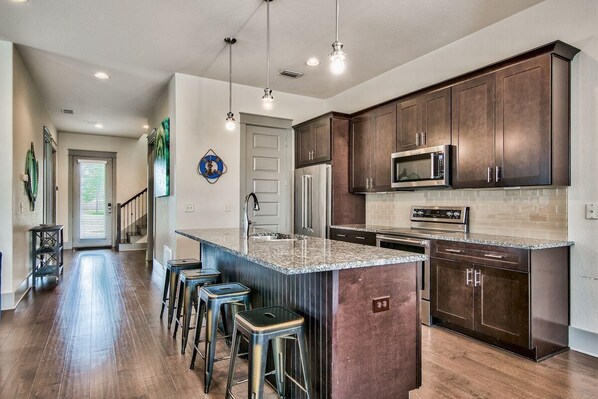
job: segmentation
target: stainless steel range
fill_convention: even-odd
[[[459,234],[468,233],[469,207],[413,206],[411,206],[410,228],[390,228],[386,230],[380,230],[377,236],[377,246],[382,247],[419,253],[430,256],[430,236],[440,232],[448,234],[454,233]],[[431,325],[430,306],[430,260],[422,262],[420,272],[421,280],[419,281],[421,298],[420,311],[422,324]]]

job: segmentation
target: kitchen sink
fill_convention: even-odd
[[[253,239],[267,241],[287,241],[302,240],[306,237],[294,235],[281,233],[255,233],[250,235]]]

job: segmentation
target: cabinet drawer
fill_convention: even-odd
[[[478,264],[483,264],[492,267],[529,272],[529,251],[523,249],[464,243],[438,240],[432,244],[432,256]]]
[[[376,244],[376,233],[360,231],[330,228],[330,239],[335,240],[348,242],[366,245],[375,246]]]

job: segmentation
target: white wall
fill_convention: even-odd
[[[224,124],[228,108],[228,82],[220,81],[181,74],[175,74],[176,110],[176,213],[176,229],[190,228],[235,227],[239,226],[240,192],[240,125],[232,132],[225,129]],[[275,104],[272,110],[267,111],[262,108],[261,101],[264,89],[233,84],[233,111],[237,120],[241,112],[290,119],[295,124],[326,112],[324,100],[284,93],[274,92]],[[197,173],[197,164],[206,151],[211,148],[225,161],[229,171],[220,178],[216,184],[210,184]],[[185,238],[177,238],[176,257],[197,256],[197,244]],[[187,203],[193,203],[195,212],[187,214],[184,210]],[[225,212],[224,203],[230,204],[231,212]]]
[[[72,179],[69,175],[68,156],[69,150],[86,150],[112,152],[116,152],[116,202],[124,202],[142,190],[147,186],[147,141],[144,137],[139,139],[83,134],[59,132],[58,149],[58,164],[57,183],[58,187],[57,204],[57,223],[65,225],[65,241],[70,242],[70,215],[68,195],[69,179]]]
[[[12,209],[13,163],[12,158],[13,134],[13,44],[8,42],[0,41],[0,148],[5,149],[5,153],[10,155],[0,157],[0,200],[0,221],[12,221]],[[1,291],[3,295],[2,306],[8,305],[7,300],[12,290],[12,252],[13,248],[12,223],[0,223],[0,251],[3,255],[2,264],[2,276]]]
[[[343,112],[352,112],[472,70],[558,39],[582,49],[572,63],[572,108],[571,121],[572,185],[568,190],[568,236],[577,243],[572,249],[571,276],[571,323],[574,328],[598,334],[598,248],[598,220],[585,220],[584,204],[588,202],[598,202],[598,181],[595,174],[598,169],[598,67],[598,2],[594,0],[547,0],[539,4],[359,85],[327,100],[328,109]],[[589,352],[573,335],[570,343],[572,347]]]
[[[13,175],[12,202],[14,211],[12,219],[13,229],[12,291],[16,291],[22,283],[26,281],[32,270],[30,255],[30,236],[29,229],[43,222],[43,190],[44,186],[43,143],[43,126],[47,127],[52,135],[56,138],[56,130],[35,84],[29,72],[26,68],[16,48],[13,53]],[[39,163],[39,184],[37,200],[33,211],[30,210],[29,202],[21,176],[25,171],[25,160],[27,152],[31,146],[33,142],[36,158]],[[16,302],[21,298],[15,298]]]

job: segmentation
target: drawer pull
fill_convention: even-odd
[[[346,235],[344,234],[337,234],[339,233],[335,234],[339,237],[346,237]]]
[[[484,257],[488,258],[497,259],[503,259],[506,258],[502,255],[488,254],[484,254]]]
[[[357,236],[354,238],[362,240],[366,240],[366,238],[362,236]]]
[[[463,250],[454,249],[448,248],[447,249],[446,247],[445,252],[453,253],[457,253],[458,254],[463,253]]]

